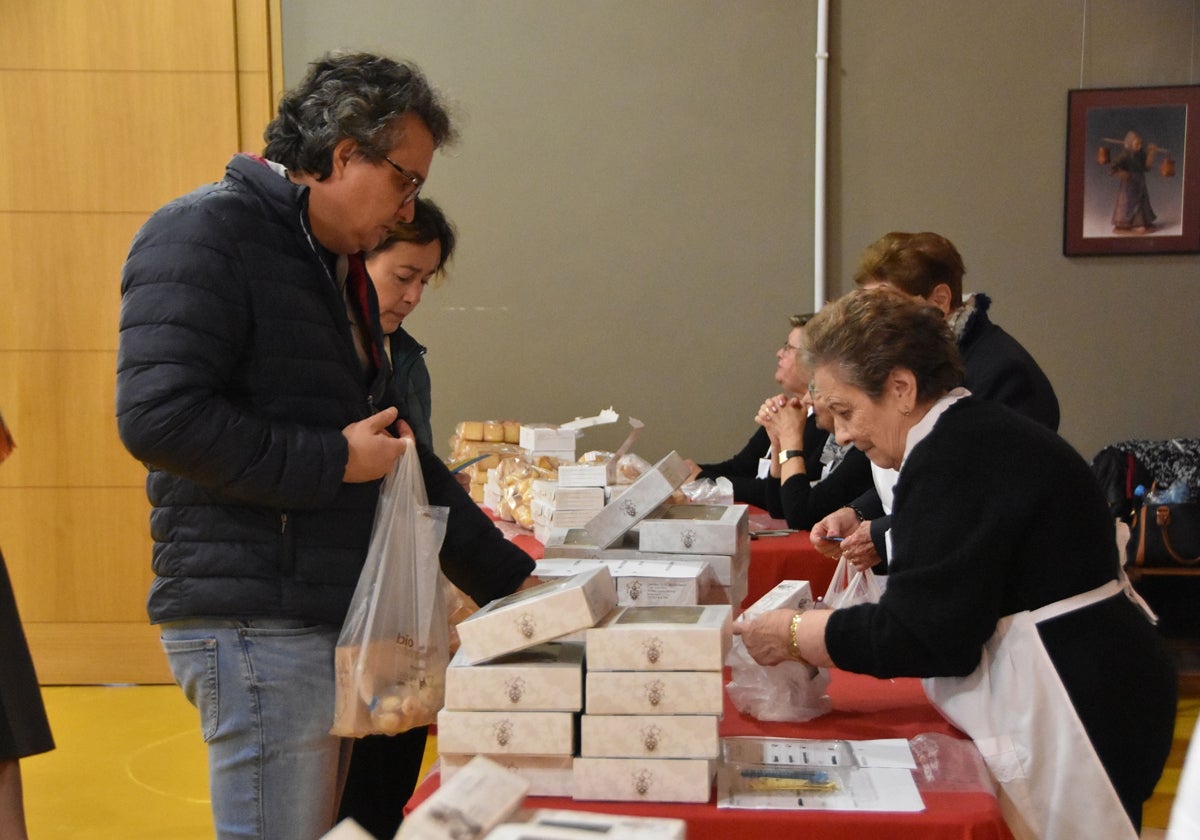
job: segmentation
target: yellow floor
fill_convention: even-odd
[[[28,829],[32,840],[209,840],[213,837],[204,748],[195,712],[175,685],[156,686],[42,687],[43,697],[57,745],[55,751],[21,761]],[[437,757],[433,738],[425,762]]]
[[[204,750],[194,711],[174,685],[166,686],[44,687],[43,695],[57,744],[56,751],[22,761],[28,827],[32,840],[211,840],[213,833],[207,790]],[[1190,692],[1181,701],[1174,748],[1163,778],[1146,808],[1144,837],[1162,835],[1153,830],[1165,828],[1187,745],[1200,710],[1200,695]]]

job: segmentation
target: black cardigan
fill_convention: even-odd
[[[837,667],[883,678],[966,675],[979,664],[982,648],[1002,616],[1045,605],[1116,579],[1119,566],[1112,516],[1088,464],[1055,433],[995,402],[965,397],[942,414],[930,434],[907,454],[895,490],[892,526],[894,552],[887,586],[879,603],[839,609],[829,618],[824,640]],[[1038,625],[1044,644],[1093,743],[1125,802],[1141,803],[1152,791],[1172,743],[1177,676],[1164,643],[1146,617],[1122,594],[1105,601]]]
[[[701,471],[697,478],[710,478],[725,477],[731,482],[735,502],[749,504],[767,510],[772,517],[783,519],[786,511],[780,506],[778,491],[772,497],[768,488],[769,479],[758,479],[759,461],[769,452],[770,440],[765,428],[759,426],[744,447],[736,454],[723,462],[700,465]],[[828,433],[816,427],[815,415],[809,414],[804,431],[804,445],[806,472],[810,475],[819,475],[822,467],[820,457]]]

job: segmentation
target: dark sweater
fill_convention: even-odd
[[[766,483],[768,510],[779,509],[790,528],[809,531],[815,523],[834,511],[850,503],[874,485],[869,461],[863,451],[851,447],[836,468],[815,484],[811,483],[812,477],[820,475],[821,464],[815,473],[793,475],[785,482],[769,478]]]
[[[781,519],[785,517],[785,510],[781,507],[778,491],[771,497],[768,487],[769,479],[758,479],[759,461],[769,453],[770,439],[765,429],[759,426],[744,447],[736,454],[723,462],[699,465],[701,469],[698,478],[709,478],[726,477],[732,485],[735,502],[749,504],[767,510],[772,517]],[[806,470],[810,475],[819,475],[821,470],[820,456],[828,433],[816,427],[815,415],[809,414],[804,431],[804,446]]]
[[[1059,404],[1052,385],[1036,361],[1018,341],[990,320],[988,313],[992,301],[986,294],[978,293],[972,296],[970,313],[958,337],[957,344],[965,369],[963,385],[977,398],[999,402],[1055,431],[1059,428],[1060,414]],[[885,535],[890,526],[889,517],[885,517],[877,491],[872,487],[854,502],[854,506],[870,518],[872,540],[883,562],[877,571],[886,572],[888,565]]]
[[[906,456],[895,491],[892,525],[894,551],[887,587],[879,603],[841,609],[831,616],[825,633],[828,650],[837,667],[884,678],[968,675],[979,664],[982,648],[1002,616],[1045,605],[1117,578],[1119,563],[1109,509],[1087,463],[1055,433],[997,403],[966,397],[945,411],[930,434]],[[1141,803],[1152,791],[1170,748],[1174,724],[1176,677],[1166,648],[1150,622],[1124,595],[1038,625],[1040,635],[1083,723],[1125,803]]]

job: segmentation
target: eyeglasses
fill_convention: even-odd
[[[787,342],[785,342],[780,349],[780,352],[798,352],[802,349],[800,347],[794,346]]]
[[[401,207],[414,201],[420,192],[424,182],[422,179],[410,172],[393,161],[389,157],[385,155],[384,160],[409,183],[405,188],[405,192],[401,202]]]

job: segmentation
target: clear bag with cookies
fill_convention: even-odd
[[[439,552],[444,538],[449,508],[429,505],[416,452],[406,452],[383,483],[366,560],[335,650],[336,693],[332,734],[355,738],[370,734],[394,734],[434,722],[444,700],[444,678],[450,655],[448,613],[444,587],[448,585],[440,571]]]

